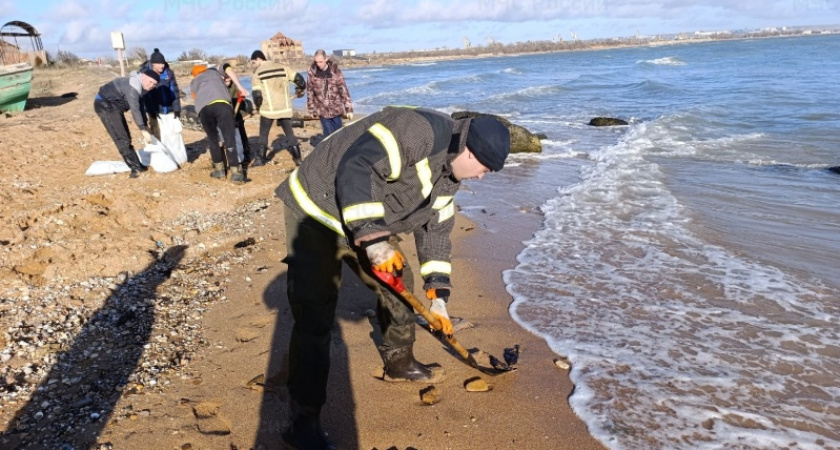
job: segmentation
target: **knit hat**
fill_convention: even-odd
[[[160,81],[160,77],[158,73],[150,69],[145,69],[142,73],[147,76],[148,76],[158,82]]]
[[[158,48],[155,48],[150,58],[150,62],[153,64],[158,63],[163,64],[167,63],[164,57],[160,52]]]
[[[479,116],[472,119],[470,122],[466,144],[468,148],[484,166],[493,171],[498,171],[503,168],[505,160],[510,152],[511,143],[509,130],[505,125],[495,118],[486,116]]]
[[[267,59],[264,54],[261,50],[255,50],[251,55],[250,60],[252,61],[257,59],[258,58],[267,61]]]
[[[205,65],[196,65],[192,67],[191,73],[192,77],[195,77],[207,70],[207,66]]]

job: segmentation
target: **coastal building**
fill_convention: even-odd
[[[352,57],[356,56],[356,51],[353,49],[337,49],[332,51],[335,56],[342,57]]]
[[[261,42],[261,49],[268,59],[272,61],[282,61],[290,59],[297,59],[305,57],[301,40],[294,40],[286,36],[283,33],[279,32],[269,39]]]

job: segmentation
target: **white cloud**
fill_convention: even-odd
[[[738,29],[772,26],[840,23],[840,0],[664,0],[641,0],[618,2],[607,0],[428,0],[156,0],[150,2],[127,2],[120,0],[58,0],[48,3],[35,3],[31,11],[42,10],[42,19],[31,22],[41,32],[45,45],[54,45],[59,38],[63,46],[70,43],[80,51],[110,51],[109,30],[123,30],[128,45],[149,48],[160,47],[168,55],[195,48],[202,48],[209,54],[247,54],[277,32],[302,41],[307,52],[320,48],[356,48],[361,51],[384,51],[447,46],[458,47],[465,35],[476,43],[483,43],[489,35],[501,42],[550,39],[561,33],[566,36],[573,30],[583,39],[633,35],[637,30],[646,35],[703,29]],[[4,13],[12,0],[0,0]],[[85,31],[80,24],[97,28]]]
[[[17,9],[13,1],[9,0],[0,0],[0,11],[3,11],[4,21],[0,25],[1,26],[9,21],[20,20],[15,18],[18,13]]]
[[[48,8],[43,18],[48,20],[52,20],[57,22],[72,21],[90,18],[93,14],[89,6],[89,4],[80,2],[74,0],[70,0],[53,7]]]

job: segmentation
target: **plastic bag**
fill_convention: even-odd
[[[159,116],[159,122],[161,137],[161,142],[165,147],[168,152],[170,157],[180,166],[188,161],[185,145],[182,135],[183,127],[179,119],[175,117],[171,112],[170,114],[164,114]]]
[[[159,141],[152,136],[152,143],[148,145],[142,150],[137,151],[140,161],[144,166],[151,167],[157,172],[165,173],[177,170],[179,167],[166,147]]]
[[[90,176],[105,175],[117,173],[129,172],[131,170],[124,161],[94,161],[89,167],[85,173],[85,175]]]

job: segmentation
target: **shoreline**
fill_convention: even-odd
[[[643,43],[597,44],[587,44],[578,48],[555,49],[540,51],[526,51],[506,53],[500,51],[475,54],[460,54],[405,57],[399,57],[379,60],[375,62],[363,62],[359,60],[341,58],[337,59],[343,69],[354,69],[373,68],[394,65],[402,65],[423,62],[435,62],[462,59],[474,59],[495,58],[558,53],[598,51],[615,49],[659,47],[674,45],[686,45],[718,42],[786,38],[803,38],[825,36],[825,34],[818,33],[816,34],[785,34],[765,36],[743,36],[727,38],[711,38],[651,41]],[[396,53],[411,53],[409,52],[392,52]],[[838,34],[838,32],[828,34]]]
[[[241,186],[209,178],[210,164],[203,132],[187,129],[183,133],[190,161],[172,174],[147,173],[132,181],[124,174],[89,177],[83,174],[90,162],[120,158],[92,108],[92,96],[113,74],[104,70],[80,68],[49,71],[34,81],[29,110],[0,120],[0,141],[9,150],[0,154],[6,182],[0,190],[3,200],[0,289],[0,447],[29,439],[94,448],[276,448],[288,417],[287,395],[282,384],[291,318],[285,297],[283,208],[273,191],[294,167],[275,126],[271,130],[272,163],[249,171],[251,182]],[[375,326],[365,314],[376,299],[349,271],[344,281],[333,340],[333,363],[324,426],[341,448],[489,448],[602,449],[570,407],[567,397],[574,390],[567,373],[555,366],[548,345],[513,321],[508,311],[510,303],[500,272],[514,263],[527,227],[502,239],[458,213],[453,237],[454,297],[451,313],[476,325],[458,332],[459,342],[501,357],[504,348],[519,344],[522,350],[517,371],[485,380],[495,386],[487,393],[467,393],[462,384],[479,373],[462,362],[422,328],[417,328],[416,358],[440,364],[447,373],[438,404],[426,406],[419,399],[420,384],[387,383],[372,376],[383,367],[375,346]],[[307,139],[321,130],[316,122],[307,122],[304,129],[294,129],[306,156],[311,149]],[[245,120],[252,145],[257,141],[258,117]],[[409,261],[416,261],[412,239],[406,241]]]

